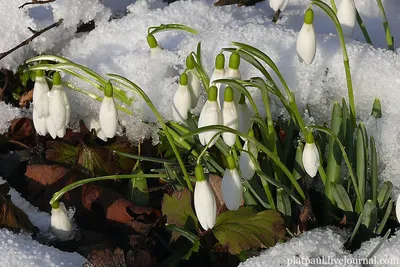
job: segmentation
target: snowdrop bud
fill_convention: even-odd
[[[311,132],[309,135],[307,138],[307,141],[303,151],[302,159],[304,168],[308,175],[312,177],[315,177],[317,172],[320,165],[319,151],[315,143]]]
[[[313,25],[314,14],[312,9],[309,7],[305,13],[304,22],[302,27],[298,35],[296,46],[298,58],[301,63],[303,62],[307,65],[309,65],[313,62],[316,52],[316,37]]]
[[[156,39],[153,34],[148,34],[147,37],[147,41],[150,48],[150,52],[152,56],[153,56],[159,52],[162,51],[162,48],[158,43]]]
[[[198,126],[199,128],[207,126],[218,125],[222,125],[222,117],[220,108],[217,102],[217,90],[216,86],[210,86],[208,93],[208,99],[204,105],[200,114],[198,122]],[[209,143],[209,147],[213,146],[217,142],[218,136],[210,143],[209,142],[218,131],[219,130],[210,130],[199,134],[200,143],[204,146]]]
[[[190,90],[188,84],[188,75],[184,72],[180,77],[180,82],[177,90],[174,95],[173,100],[172,111],[175,122],[176,121],[180,123],[184,123],[187,119],[188,117],[188,113],[191,107],[191,95]]]
[[[65,207],[63,203],[59,204],[60,203],[56,202],[52,205],[51,216],[51,228],[56,237],[60,239],[61,241],[65,241],[70,240],[74,238],[74,232],[73,232],[71,219],[69,218]]]
[[[235,51],[235,52],[232,53],[229,60],[229,66],[226,72],[225,73],[225,78],[236,79],[241,79],[241,74],[239,70],[240,61],[240,57],[239,53]],[[238,90],[234,90],[234,99],[236,104],[239,101],[240,97],[240,93]]]
[[[224,101],[222,109],[222,119],[223,125],[235,130],[239,129],[238,128],[238,113],[236,105],[233,101],[234,94],[233,93],[233,89],[229,86],[227,86],[224,93]],[[236,135],[232,133],[228,132],[223,132],[222,137],[225,142],[228,146],[233,146],[235,143],[236,139]]]
[[[251,127],[251,122],[250,118],[251,114],[250,115],[250,110],[248,107],[248,106],[245,101],[245,97],[242,93],[239,102],[237,106],[238,112],[238,131],[245,134],[248,133]],[[248,140],[246,138],[242,137],[240,138],[244,141]]]
[[[215,67],[212,73],[209,86],[215,85],[217,88],[217,93],[218,97],[217,100],[220,108],[222,103],[221,98],[223,101],[223,92],[221,89],[222,84],[220,83],[215,83],[214,81],[219,79],[223,79],[225,76],[225,57],[223,53],[221,52],[222,53],[218,54],[215,60]]]
[[[66,114],[66,106],[64,100],[63,93],[64,89],[62,85],[61,84],[61,77],[58,71],[53,76],[53,84],[52,89],[49,94],[49,113],[52,120],[57,131],[62,130],[60,129],[65,128]]]
[[[99,118],[100,126],[102,130],[106,137],[111,138],[115,136],[117,129],[118,120],[117,115],[117,108],[113,98],[113,89],[112,85],[109,81],[106,85],[105,90],[105,95],[102,102],[99,113]]]
[[[275,12],[279,9],[281,11],[283,11],[285,8],[287,4],[288,0],[270,0],[269,2],[270,6]]]
[[[39,119],[44,118],[48,116],[48,101],[47,94],[49,91],[49,87],[44,76],[44,71],[42,70],[37,70],[36,73],[35,83],[33,91],[33,105],[35,110],[36,108],[36,114]]]
[[[400,223],[400,193],[397,199],[396,206],[396,216],[399,223]]]
[[[253,162],[253,160],[257,160],[258,154],[258,150],[256,145],[248,140],[244,143],[243,150],[245,150],[241,152],[239,160],[239,167],[241,171],[242,177],[248,180],[252,179],[255,173],[255,166]],[[254,134],[253,130],[250,130],[248,135],[254,138]]]
[[[240,206],[243,195],[243,186],[236,167],[235,161],[230,154],[227,158],[227,167],[224,173],[222,181],[221,188],[223,199],[226,205],[229,210],[237,210]]]
[[[200,85],[200,80],[195,69],[194,68],[194,60],[192,55],[189,55],[186,60],[187,71],[188,79],[188,84],[191,96],[191,108],[195,108],[197,105],[200,95],[200,90],[201,86]]]
[[[194,204],[196,215],[203,229],[207,230],[212,229],[215,223],[216,219],[217,210],[215,197],[213,191],[211,187],[205,178],[204,172],[203,168],[198,164],[195,169],[196,181],[194,192]]]
[[[353,33],[353,32],[356,22],[357,13],[355,5],[354,0],[341,0],[340,4],[338,6],[337,13],[337,17],[341,25],[344,37],[351,37]]]

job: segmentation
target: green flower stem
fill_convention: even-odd
[[[337,13],[337,9],[336,5],[335,0],[330,0],[332,10],[336,13]]]
[[[102,181],[106,180],[127,179],[135,179],[150,178],[154,178],[158,179],[163,178],[167,178],[167,174],[128,174],[126,175],[116,175],[97,177],[85,179],[72,183],[66,186],[60,190],[53,194],[53,196],[49,203],[52,205],[56,202],[66,193],[76,188],[92,182]]]
[[[63,82],[63,84],[67,87],[72,90],[86,95],[100,102],[102,102],[103,98],[95,94],[85,91],[82,89],[68,82]],[[127,114],[132,116],[133,114],[134,113],[130,110],[117,104],[117,109]]]
[[[220,130],[220,133],[225,132],[229,132],[245,138],[255,143],[260,150],[262,151],[277,164],[277,165],[286,175],[290,180],[302,198],[305,199],[305,195],[301,187],[286,166],[280,161],[279,157],[275,156],[273,152],[272,152],[266,147],[256,139],[240,132],[232,129],[228,127],[220,125],[214,125],[212,126],[208,126],[199,128],[183,136],[182,135],[182,140],[198,134],[204,132],[212,130]]]
[[[350,162],[344,147],[343,146],[338,138],[333,131],[328,128],[319,126],[308,126],[308,127],[325,133],[333,137],[338,145],[341,151],[349,172],[357,197],[357,198],[362,204],[362,200],[361,195],[359,191],[358,185],[353,171],[352,166]]]
[[[388,45],[388,49],[393,51],[394,50],[393,37],[392,37],[389,25],[384,8],[382,3],[381,0],[377,0],[377,3],[379,7],[381,16],[382,17],[383,25],[385,32],[386,40]]]
[[[188,26],[181,24],[162,24],[158,26],[152,26],[148,28],[147,33],[150,34],[154,34],[158,32],[175,30],[179,30],[186,31],[193,34],[198,34],[198,31]]]
[[[343,55],[343,59],[346,77],[348,92],[349,103],[350,109],[350,115],[354,128],[356,125],[356,114],[354,97],[352,81],[350,70],[349,61],[345,42],[344,37],[341,26],[337,17],[334,11],[325,3],[319,0],[312,0],[311,3],[319,7],[330,17],[334,24],[337,31]]]
[[[119,151],[113,150],[113,153],[120,155],[124,157],[130,158],[143,161],[147,161],[156,163],[169,164],[175,164],[176,162],[170,160],[157,158],[142,156],[132,154],[128,153],[121,152]]]
[[[193,187],[191,182],[187,171],[183,161],[171,135],[170,132],[161,115],[145,92],[138,86],[134,83],[127,79],[119,75],[113,74],[106,74],[114,79],[111,79],[117,82],[136,93],[141,96],[143,100],[144,100],[154,113],[164,131],[165,134],[178,161],[180,166],[183,173],[184,178],[190,191],[193,191]]]
[[[367,43],[371,45],[372,45],[372,42],[369,35],[367,30],[361,17],[357,9],[356,11],[357,21],[362,32]]]

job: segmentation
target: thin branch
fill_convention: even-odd
[[[32,0],[34,1],[25,3],[18,8],[20,9],[26,6],[27,5],[42,4],[50,3],[56,1],[54,0],[48,0],[44,1]]]
[[[32,35],[32,36],[21,43],[13,48],[5,52],[1,53],[0,54],[0,60],[7,56],[16,50],[28,44],[34,39],[45,32],[53,28],[57,27],[62,23],[63,19],[61,19],[57,22],[56,22],[49,26],[39,31],[36,31],[36,33]]]

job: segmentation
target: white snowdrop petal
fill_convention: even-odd
[[[73,232],[71,219],[69,218],[63,203],[60,203],[60,204],[59,208],[51,210],[51,228],[53,232],[56,236],[58,238],[62,241],[70,240],[74,238],[74,234]]]
[[[66,111],[65,126],[69,126],[68,125],[70,121],[71,112],[71,108],[70,106],[68,97],[65,91],[65,89],[64,88],[61,92],[64,102],[65,109]]]
[[[251,154],[254,158],[256,161],[257,157],[257,150],[256,146],[246,141],[243,147],[243,150],[246,150],[241,152],[239,160],[239,167],[243,178],[250,180],[252,179],[255,173],[255,166],[253,162],[249,153],[250,152]],[[250,148],[249,150],[249,146],[250,144]],[[246,151],[250,151],[248,152],[244,152]]]
[[[302,159],[304,168],[308,175],[312,176],[310,177],[315,177],[317,172],[320,165],[319,153],[318,149],[315,144],[316,143],[309,144],[311,143],[306,143],[306,144],[303,151]]]
[[[33,107],[37,110],[36,111],[39,119],[40,118],[45,118],[49,116],[49,92],[44,92],[46,93],[41,94],[38,99],[37,101],[37,105]]]
[[[316,52],[316,37],[313,25],[304,23],[298,35],[297,41],[296,44],[297,54],[300,61],[301,62],[305,61],[303,62],[307,65],[309,65],[313,62]]]
[[[221,189],[222,191],[223,199],[226,205],[229,210],[237,210],[240,206],[242,200],[243,194],[243,186],[240,178],[238,173],[236,169],[231,170],[227,169],[226,168],[222,181]]]
[[[234,102],[224,102],[222,110],[222,117],[223,125],[235,130],[239,129],[238,128],[238,113],[236,105]],[[222,135],[223,139],[228,146],[233,146],[235,143],[236,139],[236,135],[232,133],[227,132],[223,132]]]
[[[400,223],[400,193],[397,199],[396,206],[396,216],[399,223]]]
[[[193,70],[188,70],[190,71],[187,71],[188,78],[188,82],[191,98],[191,108],[195,108],[196,107],[200,96],[201,88],[200,81],[199,77],[195,74]]]
[[[117,110],[116,105],[113,98],[111,97],[104,96],[100,109],[99,114],[99,120],[101,128],[104,133],[108,138],[112,138],[115,136],[117,129]]]
[[[282,12],[283,10],[286,5],[287,0],[270,0],[269,3],[270,7],[275,11],[277,11],[279,8]],[[283,8],[283,9],[280,8],[284,7]]]
[[[338,6],[337,11],[337,16],[342,28],[343,34],[346,37],[351,37],[353,33],[356,22],[356,9],[355,5],[354,0],[342,0]]]
[[[177,90],[175,93],[173,98],[172,111],[174,119],[176,122],[183,123],[187,120],[188,116],[188,111],[190,110],[191,106],[191,94],[188,86],[179,85]]]
[[[207,230],[212,229],[215,223],[217,211],[215,197],[212,189],[208,182],[205,180],[196,183],[194,191],[194,204],[196,215],[203,229]]]
[[[34,107],[38,103],[40,96],[44,93],[50,92],[49,91],[49,87],[44,77],[36,77],[34,86],[33,91],[33,103]]]
[[[44,118],[45,120],[48,133],[50,134],[53,139],[56,139],[57,135],[57,129],[56,129],[54,124],[53,121],[49,115],[48,117]]]
[[[44,118],[38,118],[37,113],[36,115],[36,110],[37,109],[33,108],[33,123],[36,131],[39,135],[44,136],[47,134],[46,119]]]
[[[209,101],[207,100],[200,114],[198,125],[199,129],[201,127],[215,125],[221,125],[222,123],[222,118],[221,111],[216,101]],[[202,145],[205,146],[212,138],[218,131],[219,130],[209,130],[211,131],[204,132],[199,134],[199,138]],[[210,147],[215,144],[218,138],[217,136],[209,145],[209,147]]]
[[[242,133],[247,134],[249,131],[251,127],[251,119],[250,121],[251,114],[247,104],[245,103],[243,104],[239,104],[237,105],[238,111],[238,131]],[[242,137],[240,138],[244,141],[246,141],[246,138]]]
[[[49,113],[51,118],[52,118],[54,125],[57,130],[59,130],[63,127],[65,127],[66,111],[64,100],[62,95],[61,90],[53,88],[50,92],[49,101]]]

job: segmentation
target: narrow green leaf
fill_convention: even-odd
[[[351,246],[358,231],[359,231],[363,218],[363,213],[360,213],[359,216],[358,220],[354,229],[353,230],[352,234],[349,240],[346,244],[346,247],[348,250]]]
[[[377,221],[377,209],[375,205],[373,204],[372,200],[368,200],[365,202],[363,214],[362,224],[368,232],[368,234],[372,233],[376,225]]]
[[[371,183],[372,201],[375,206],[377,202],[378,188],[378,174],[377,157],[377,153],[374,138],[372,135],[370,138],[371,159]]]
[[[382,110],[381,106],[380,99],[376,98],[375,99],[373,103],[373,107],[372,109],[371,116],[372,116],[376,118],[382,118]]]
[[[379,208],[382,209],[383,209],[390,197],[392,192],[393,186],[393,184],[389,181],[385,181],[382,185],[377,198]]]
[[[363,133],[359,126],[357,130],[356,143],[356,170],[358,182],[359,191],[361,196],[361,201],[357,199],[356,206],[356,211],[357,213],[361,213],[363,211],[365,199],[366,189],[366,154],[364,144],[365,142]]]
[[[383,230],[390,215],[393,208],[393,202],[391,201],[389,201],[388,205],[383,218],[382,219],[379,224],[379,226],[376,232],[377,235],[380,235]]]
[[[302,157],[304,145],[303,142],[298,142],[298,145],[296,149],[296,153],[295,160],[293,168],[293,177],[297,180],[304,176],[305,173],[302,160]]]
[[[344,187],[340,184],[331,183],[331,188],[333,195],[338,207],[344,211],[349,212],[353,212],[353,209],[352,204],[348,195]]]

